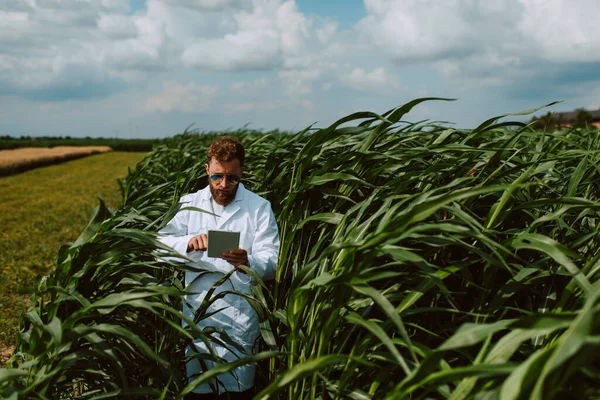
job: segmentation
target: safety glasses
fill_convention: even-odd
[[[233,174],[213,174],[209,177],[212,182],[219,184],[226,176],[228,184],[235,185],[237,185],[240,181],[240,176]]]

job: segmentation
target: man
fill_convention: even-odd
[[[208,161],[205,166],[210,185],[195,193],[186,195],[181,198],[184,207],[195,207],[217,215],[191,210],[181,210],[159,233],[159,240],[181,253],[193,259],[201,266],[216,273],[186,272],[185,278],[188,292],[186,299],[193,309],[184,306],[184,313],[192,319],[213,284],[234,268],[242,265],[249,266],[263,281],[274,278],[279,249],[279,231],[269,202],[248,190],[240,182],[243,172],[245,153],[242,143],[231,137],[220,137],[213,141],[208,150]],[[207,312],[219,311],[197,323],[202,328],[209,326],[221,328],[250,355],[259,332],[258,317],[246,299],[239,295],[228,294],[213,303]],[[235,376],[230,373],[219,375],[218,393],[226,392],[227,396],[215,397],[209,384],[199,385],[190,399],[215,398],[251,398],[251,390],[254,383],[255,365],[251,364],[234,369]],[[207,256],[208,230],[228,230],[240,232],[240,248],[223,254],[221,258],[212,258]],[[251,294],[252,277],[240,271],[235,271],[227,281],[216,289],[213,296],[222,291],[231,290]],[[232,362],[245,355],[234,349],[214,344],[213,348],[218,356]],[[191,381],[202,369],[200,362],[195,359],[187,363],[187,374]],[[208,353],[208,347],[200,340],[193,343],[198,353]],[[191,349],[186,349],[187,355],[191,354]],[[208,361],[209,368],[214,364]]]

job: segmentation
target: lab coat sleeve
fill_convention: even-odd
[[[167,223],[167,225],[158,232],[158,240],[164,244],[172,248],[182,255],[186,255],[187,248],[189,241],[195,234],[188,234],[188,229],[190,214],[189,210],[184,210],[178,212],[172,220]],[[182,200],[182,202],[187,203]]]
[[[266,280],[274,279],[278,257],[280,242],[279,232],[275,217],[269,202],[265,202],[261,207],[258,213],[257,229],[252,248],[252,254],[248,256],[249,267],[253,269],[261,279]]]

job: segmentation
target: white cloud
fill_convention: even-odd
[[[354,68],[351,72],[343,74],[339,77],[340,82],[346,86],[359,91],[383,94],[390,94],[402,89],[399,81],[397,77],[390,75],[384,67],[378,67],[370,71],[360,68]]]
[[[0,33],[0,85],[5,93],[19,94],[32,98],[55,99],[74,98],[90,98],[100,95],[104,96],[117,88],[123,66],[134,68],[155,63],[159,58],[161,41],[156,41],[143,26],[135,26],[136,19],[123,15],[127,10],[125,2],[112,0],[94,1],[55,0],[37,1],[1,1]],[[118,40],[125,37],[134,39]]]
[[[237,114],[244,113],[269,112],[280,111],[293,111],[301,108],[306,111],[311,111],[315,109],[314,103],[306,99],[296,100],[298,99],[293,99],[286,102],[279,100],[270,100],[246,102],[226,103],[222,104],[222,108],[228,112]]]
[[[0,27],[7,28],[14,26],[13,24],[18,23],[26,22],[29,18],[29,14],[25,12],[14,12],[0,10]]]
[[[328,22],[322,27],[316,29],[316,34],[319,41],[323,44],[328,44],[333,37],[336,33],[339,25],[335,22]]]
[[[303,99],[300,104],[305,110],[309,111],[313,111],[315,107],[313,103],[309,100],[305,99]]]
[[[264,101],[260,101],[242,102],[227,104],[223,104],[223,107],[228,111],[234,113],[245,113],[261,111],[273,111],[281,108],[283,104],[279,101],[275,100],[266,100]]]
[[[306,40],[309,34],[310,23],[298,9],[294,0],[283,1],[279,0],[255,0],[253,10],[237,10],[232,17],[235,22],[236,30],[217,38],[200,38],[186,48],[181,58],[186,66],[202,69],[235,71],[257,69],[269,69],[284,63],[289,57],[297,57],[305,52]]]
[[[303,14],[304,2],[292,0],[146,0],[146,6],[129,16],[129,0],[0,0],[0,101],[5,108],[21,98],[18,110],[43,110],[39,131],[46,129],[42,125],[55,121],[59,112],[63,121],[82,119],[79,109],[103,123],[113,120],[93,113],[107,111],[118,97],[122,121],[139,112],[150,121],[151,129],[162,120],[174,121],[182,116],[170,111],[185,111],[186,117],[225,124],[242,123],[252,114],[252,123],[281,124],[298,123],[317,115],[322,121],[343,110],[386,108],[394,94],[407,101],[423,94],[476,99],[489,87],[486,97],[520,99],[525,106],[507,107],[507,111],[523,109],[553,100],[572,99],[574,106],[597,104],[600,63],[600,26],[589,16],[599,9],[597,0],[500,0],[493,2],[470,0],[365,0],[366,16],[355,26],[348,26],[342,16]],[[148,96],[145,88],[153,82],[166,82],[163,89]],[[231,104],[239,119],[231,119],[223,104]],[[18,126],[16,112],[1,111]],[[224,91],[213,85],[201,86],[201,82],[219,82]],[[204,110],[214,111],[210,117],[193,113]],[[349,89],[379,96],[354,95]],[[30,111],[21,111],[20,120],[25,120]],[[8,125],[3,116],[0,128]],[[472,112],[468,118],[478,119]]]
[[[401,2],[385,0],[365,0],[367,15],[357,26],[357,32],[396,65],[401,68],[419,65],[430,66],[438,70],[446,81],[445,88],[463,92],[489,87],[506,90],[511,87],[516,96],[524,96],[525,91],[519,88],[537,86],[530,91],[552,95],[554,99],[562,94],[551,94],[550,88],[554,84],[570,80],[583,81],[593,79],[594,70],[600,70],[600,27],[589,15],[595,11],[600,11],[597,0],[501,0],[493,2],[466,0],[449,0],[442,2],[430,0],[408,0]],[[541,83],[545,78],[548,83]]]
[[[147,0],[147,8],[127,16],[128,4],[115,0],[48,0],[43,2],[31,0],[19,2],[0,0],[0,47],[9,50],[0,54],[0,84],[5,83],[13,94],[33,88],[57,92],[58,85],[69,80],[69,71],[86,66],[90,72],[79,74],[81,93],[74,93],[72,84],[63,94],[72,93],[76,97],[84,94],[86,87],[84,75],[94,82],[116,79],[128,84],[138,84],[158,71],[168,71],[180,67],[219,71],[231,71],[280,69],[285,92],[291,95],[311,92],[312,83],[328,68],[333,68],[330,57],[319,57],[319,42],[314,29],[318,29],[320,40],[331,40],[336,34],[333,24],[306,18],[293,0]]]
[[[221,39],[201,39],[186,49],[182,56],[182,61],[186,66],[204,69],[232,71],[259,69],[268,69],[274,66],[277,62],[280,50],[277,33],[271,30],[256,30],[252,31],[244,31],[227,35]]]
[[[289,56],[295,56],[305,52],[305,40],[307,40],[310,23],[298,9],[295,0],[289,0],[281,4],[276,11],[275,21],[281,35],[281,44],[284,55]]]
[[[136,33],[134,37],[125,38],[121,40],[112,41],[110,45],[103,47],[102,53],[102,60],[103,64],[110,68],[115,68],[120,71],[130,69],[154,69],[164,67],[168,61],[165,58],[167,42],[166,41],[165,25],[163,21],[153,16],[151,7],[147,16],[135,16],[131,18],[130,24],[134,26]]]
[[[365,0],[365,6],[368,15],[358,25],[359,31],[392,60],[401,65],[415,63],[463,58],[485,54],[489,58],[539,58],[550,61],[600,61],[600,27],[588,14],[600,10],[596,0],[502,0],[491,2],[483,2],[467,0],[450,0],[443,2],[428,0],[408,0],[401,2],[385,0]]]
[[[316,67],[312,69],[304,69],[282,70],[279,73],[279,77],[283,83],[287,94],[294,96],[311,94],[313,84],[321,75],[321,71]]]
[[[126,69],[153,69],[163,67],[166,63],[165,57],[167,42],[165,22],[163,20],[163,12],[166,11],[163,5],[157,2],[150,2],[148,5],[148,11],[146,15],[128,17],[120,16],[118,19],[122,25],[128,26],[127,30],[135,31],[134,37],[127,37],[122,40],[111,41],[110,45],[104,47],[102,52],[103,56],[102,60],[105,65],[121,70]]]
[[[505,55],[495,52],[474,54],[462,59],[444,59],[433,64],[449,82],[454,82],[456,87],[460,87],[460,90],[470,90],[482,86],[499,87],[509,85],[525,78],[531,73],[524,65],[524,60],[517,56]]]
[[[100,15],[98,22],[98,27],[103,34],[112,39],[125,39],[135,37],[138,32],[134,22],[132,18],[122,15]]]
[[[252,3],[251,0],[161,0],[166,4],[178,7],[184,7],[192,9],[200,10],[217,11],[230,8],[250,8]]]
[[[270,82],[267,78],[262,77],[250,82],[246,81],[237,81],[232,83],[230,88],[231,92],[237,95],[257,95],[268,87]]]
[[[557,62],[576,61],[583,62],[600,61],[600,26],[592,15],[597,15],[600,10],[600,6],[596,0],[549,0],[545,1],[535,0],[521,0],[525,9],[519,24],[519,28],[523,34],[541,54],[544,59]]]
[[[359,31],[370,39],[372,43],[382,49],[389,57],[398,62],[430,61],[449,54],[465,53],[471,50],[470,43],[466,43],[464,39],[470,35],[470,27],[464,23],[460,14],[458,0],[452,0],[444,2],[421,1],[411,0],[400,2],[395,2],[383,0],[365,0],[365,6],[368,16],[361,21],[358,26]]]
[[[190,112],[201,112],[207,110],[218,93],[220,89],[215,85],[205,85],[199,86],[194,83],[190,83],[186,85],[173,81],[167,81],[163,83],[163,92],[150,96],[146,102],[145,107],[147,111],[158,111],[167,113],[173,111]]]

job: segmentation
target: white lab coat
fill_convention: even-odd
[[[214,216],[203,212],[188,210],[180,211],[159,233],[159,240],[178,252],[196,260],[199,265],[221,273],[199,275],[195,272],[185,272],[185,281],[188,291],[193,294],[186,295],[186,301],[192,305],[195,311],[200,305],[213,284],[234,267],[223,259],[211,258],[206,255],[206,251],[194,251],[186,253],[188,242],[192,237],[212,229],[240,231],[240,247],[247,250],[249,265],[264,281],[274,277],[280,242],[277,224],[269,202],[247,189],[240,183],[234,200],[226,206],[218,223]],[[259,332],[259,323],[257,314],[243,297],[229,294],[211,304],[208,311],[225,309],[199,322],[200,327],[211,326],[223,328],[233,340],[243,346],[247,353],[251,353]],[[255,372],[255,365],[248,365],[236,369],[237,380],[230,372],[217,377],[224,387],[218,390],[237,391],[249,390],[253,385]],[[195,207],[212,212],[212,197],[209,186],[197,192],[183,196],[180,201],[184,203],[182,207]],[[250,294],[251,276],[235,271],[228,280],[216,290],[213,295],[225,290],[234,290]],[[234,350],[235,354],[221,346],[213,345],[217,354],[230,362],[244,356]],[[189,378],[201,371],[200,363],[196,360],[187,363],[187,373]],[[195,393],[207,393],[212,391],[208,384],[202,384],[195,389]],[[208,353],[204,342],[198,341],[194,343],[197,352]],[[194,313],[184,306],[184,313],[193,319]]]

